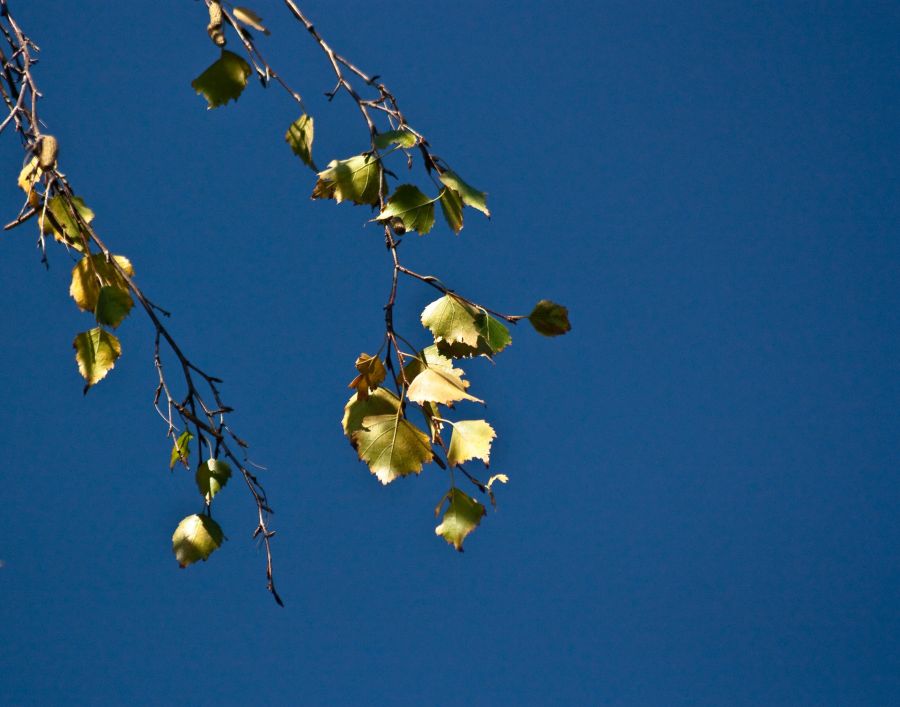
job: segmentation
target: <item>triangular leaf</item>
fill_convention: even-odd
[[[440,199],[440,203],[445,219],[453,232],[457,234],[463,229],[463,203],[461,198],[457,192],[449,188],[445,188],[441,190]]]
[[[285,136],[285,138],[292,150],[304,163],[311,167],[314,171],[318,170],[312,159],[312,147],[314,139],[314,119],[310,116],[304,114],[298,120],[291,124]]]
[[[567,308],[548,300],[540,300],[528,318],[535,330],[546,336],[554,336],[563,335],[572,329],[569,321]]]
[[[195,480],[201,494],[209,505],[213,498],[227,483],[231,476],[232,472],[229,464],[223,461],[212,458],[199,465],[195,475]]]
[[[377,204],[379,200],[381,177],[381,169],[380,162],[374,156],[361,154],[344,160],[335,160],[330,162],[328,168],[318,174],[319,179],[312,193],[312,199],[334,199],[338,204],[347,199],[357,204]]]
[[[232,11],[235,19],[242,23],[269,36],[270,32],[266,27],[262,25],[262,18],[249,8],[235,6]]]
[[[48,234],[52,233],[55,240],[66,243],[77,250],[84,252],[84,246],[81,234],[81,229],[74,215],[70,210],[64,196],[56,195],[47,201],[46,206],[47,210],[53,217],[45,216],[42,208],[39,218],[39,225],[43,233]],[[82,198],[77,196],[72,198],[74,208],[84,222],[89,223],[94,219],[94,212],[88,208]],[[55,226],[54,221],[59,227]]]
[[[107,285],[100,288],[94,313],[97,323],[117,328],[128,314],[133,306],[133,301],[129,292],[117,286],[111,286]]]
[[[80,309],[92,312],[97,308],[101,287],[108,285],[119,288],[127,293],[128,286],[125,280],[103,254],[95,254],[91,256],[85,256],[73,267],[70,294]],[[134,273],[133,266],[125,256],[112,256],[116,262],[129,277],[133,277]]]
[[[121,353],[121,346],[119,340],[112,334],[98,327],[79,334],[74,339],[73,346],[76,351],[76,361],[80,372],[87,382],[84,390],[85,394],[89,388],[104,378],[114,366]]]
[[[393,393],[383,387],[379,387],[365,399],[360,398],[357,394],[353,394],[345,406],[342,425],[345,435],[351,438],[351,443],[356,446],[351,435],[355,432],[362,429],[362,423],[364,418],[371,416],[395,414],[400,406],[400,401]]]
[[[483,461],[485,465],[489,467],[491,442],[497,436],[492,427],[483,420],[453,422],[453,430],[447,460],[451,466],[456,466],[468,460],[477,458]]]
[[[208,102],[208,110],[224,105],[230,100],[237,100],[246,86],[251,72],[251,67],[242,57],[227,50],[223,49],[220,58],[210,66],[190,84],[198,94],[202,94]]]
[[[443,297],[429,304],[422,313],[421,318],[422,324],[430,330],[434,336],[436,343],[444,341],[449,344],[460,342],[474,348],[478,347],[479,332],[476,320],[478,313],[472,307],[452,295],[448,294]]]
[[[479,524],[486,511],[484,506],[458,489],[453,487],[436,510],[439,512],[445,500],[450,502],[440,524],[435,529],[435,533],[445,538],[447,542],[455,547],[459,552],[463,551],[463,543],[465,539]]]
[[[204,515],[192,515],[183,519],[177,527],[172,537],[173,551],[180,567],[184,568],[200,560],[206,560],[214,551],[220,547],[224,539],[224,534],[220,526],[211,517]]]
[[[393,194],[388,200],[383,211],[374,220],[387,220],[395,217],[401,219],[406,231],[416,231],[423,235],[428,233],[434,225],[434,199],[430,198],[413,185],[406,184],[398,186]]]
[[[481,339],[494,354],[498,353],[511,343],[512,339],[508,328],[501,322],[485,312],[481,311],[476,321]]]
[[[404,148],[410,148],[416,145],[417,139],[413,133],[405,129],[387,131],[376,135],[374,140],[375,146],[379,149],[383,149],[392,144],[396,144]]]
[[[348,387],[357,389],[358,397],[361,400],[368,398],[370,392],[376,389],[386,379],[386,371],[384,366],[380,359],[376,356],[370,356],[365,353],[361,353],[357,360],[355,365],[359,373],[348,386]]]
[[[460,375],[448,372],[444,369],[429,367],[418,374],[409,386],[407,396],[410,401],[419,403],[432,402],[452,407],[454,403],[463,400],[483,403],[483,401],[467,393],[466,389],[468,384],[461,379]]]
[[[363,419],[362,428],[353,433],[352,438],[360,459],[368,464],[370,470],[384,485],[401,476],[420,472],[424,464],[430,462],[433,457],[429,437],[398,413],[370,416]]]
[[[187,468],[189,468],[188,460],[190,451],[189,446],[194,437],[188,430],[184,430],[173,443],[173,448],[170,457],[170,470],[174,469],[175,464],[179,461]]]
[[[490,217],[490,212],[486,204],[487,193],[477,190],[465,182],[456,174],[450,170],[446,170],[439,175],[440,181],[446,186],[455,191],[466,205],[481,211],[485,215]]]

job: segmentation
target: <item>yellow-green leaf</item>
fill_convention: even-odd
[[[106,285],[100,288],[94,313],[97,323],[117,328],[128,314],[133,306],[133,301],[129,292],[116,285]]]
[[[312,199],[334,199],[338,204],[347,199],[357,204],[377,204],[379,199],[381,176],[380,161],[371,155],[362,154],[343,160],[334,160],[330,162],[327,169],[318,173],[319,179],[312,193]]]
[[[311,167],[314,171],[318,170],[312,159],[312,147],[314,139],[314,119],[310,116],[303,114],[298,120],[291,124],[285,136],[285,138],[292,150],[304,163]]]
[[[486,204],[487,194],[477,190],[469,185],[451,170],[446,170],[439,175],[440,181],[446,186],[455,191],[460,197],[464,204],[480,211],[486,216],[490,218],[490,212]]]
[[[440,199],[440,203],[445,219],[453,232],[457,234],[463,229],[463,203],[461,198],[457,192],[449,188],[445,188],[441,190]]]
[[[540,300],[528,318],[535,330],[546,336],[554,336],[563,335],[572,329],[569,321],[567,308],[548,300]]]
[[[477,349],[480,334],[476,321],[478,314],[472,307],[452,295],[448,294],[443,297],[429,304],[422,313],[421,318],[422,324],[432,332],[436,343],[443,342],[450,344],[458,342]]]
[[[385,380],[386,372],[384,365],[377,356],[370,356],[365,353],[361,353],[357,360],[355,365],[359,373],[348,386],[357,390],[358,398],[361,400],[368,398],[370,391],[377,389],[380,384]]]
[[[196,514],[184,518],[177,527],[172,537],[173,551],[180,567],[184,568],[200,560],[205,561],[214,551],[220,547],[224,539],[224,534],[220,526],[209,516]]]
[[[384,387],[380,387],[363,400],[357,393],[351,396],[344,409],[342,424],[344,434],[350,438],[355,449],[356,443],[352,436],[354,432],[362,429],[363,418],[380,415],[396,414],[400,406],[400,400],[392,393]]]
[[[479,524],[486,511],[484,506],[455,487],[449,492],[435,510],[438,515],[445,502],[450,501],[441,523],[435,529],[436,534],[443,537],[447,542],[455,547],[459,552],[463,552],[463,543],[465,539]]]
[[[447,461],[452,466],[456,466],[470,459],[479,459],[483,461],[485,466],[489,466],[491,444],[496,435],[494,430],[485,420],[454,421],[452,434]]]
[[[220,58],[210,66],[198,77],[191,84],[195,91],[204,96],[208,103],[208,110],[224,105],[230,100],[237,100],[246,86],[251,72],[251,67],[242,57],[227,50],[223,49]]]
[[[226,485],[231,476],[232,472],[229,464],[223,461],[212,458],[199,465],[195,475],[195,480],[201,495],[203,496],[208,504],[212,501],[213,497]]]
[[[483,401],[465,392],[469,384],[461,379],[461,374],[434,367],[428,367],[417,375],[408,388],[407,396],[410,401],[419,403],[432,402],[452,407],[454,403],[463,400],[483,403]]]
[[[351,435],[360,459],[368,464],[370,470],[384,485],[399,477],[414,473],[419,474],[424,464],[432,460],[433,456],[429,437],[398,413],[392,414],[368,416],[363,419],[362,428]]]
[[[58,194],[47,201],[46,208],[50,215],[46,217],[42,208],[39,213],[39,225],[43,233],[48,234],[52,233],[55,240],[66,243],[70,246],[82,252],[84,248],[81,235],[82,231],[74,214],[70,209],[64,196]],[[75,210],[85,223],[90,223],[94,217],[94,213],[81,198],[76,196],[71,201]]]
[[[430,231],[434,223],[434,199],[430,198],[413,185],[405,184],[397,187],[394,193],[388,200],[383,211],[374,220],[387,220],[398,217],[402,222],[406,231],[416,231],[423,235]]]
[[[487,312],[481,311],[476,321],[481,339],[490,350],[494,354],[498,353],[511,343],[512,339],[508,328],[498,320],[487,313]]]
[[[70,294],[80,309],[87,311],[94,312],[97,307],[101,288],[105,286],[111,286],[127,292],[128,286],[125,280],[103,254],[95,254],[91,256],[85,256],[73,267]],[[134,276],[134,269],[129,260],[123,256],[113,256],[114,260],[129,278]]]
[[[235,6],[232,11],[235,19],[242,23],[267,35],[271,33],[266,27],[262,25],[262,18],[249,8]]]
[[[76,361],[80,372],[87,382],[84,390],[85,394],[89,388],[104,378],[114,366],[121,353],[121,346],[119,340],[112,334],[98,327],[79,334],[74,339],[73,346],[76,351]]]
[[[413,133],[405,129],[399,129],[377,134],[374,140],[375,146],[379,149],[383,149],[392,144],[396,144],[404,148],[410,148],[416,145],[417,139]]]
[[[189,458],[189,446],[194,437],[188,430],[184,430],[173,443],[173,447],[170,458],[170,470],[174,469],[175,464],[179,461],[187,468],[189,468],[188,460]]]

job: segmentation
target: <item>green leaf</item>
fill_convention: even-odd
[[[491,442],[497,436],[492,427],[485,420],[454,421],[452,434],[447,461],[452,466],[456,466],[468,460],[477,458],[483,461],[485,465],[489,467]]]
[[[177,527],[172,537],[173,550],[180,567],[184,568],[200,560],[205,561],[214,551],[220,547],[224,539],[224,534],[220,526],[211,517],[204,515],[192,515],[183,519]]]
[[[269,36],[270,32],[266,27],[262,25],[262,18],[249,8],[235,6],[232,11],[234,18],[240,22]]]
[[[97,309],[101,288],[108,285],[127,292],[128,286],[125,280],[103,254],[95,254],[90,256],[83,256],[72,270],[72,278],[70,286],[70,294],[80,309],[93,312]],[[113,256],[114,260],[129,277],[134,277],[134,270],[130,261],[125,256]]]
[[[480,312],[476,321],[481,339],[490,350],[494,354],[498,353],[511,343],[512,339],[508,328],[498,320],[490,315],[485,311]]]
[[[552,337],[565,334],[572,329],[569,321],[567,308],[548,300],[540,300],[528,318],[535,330],[543,335]]]
[[[463,371],[459,369],[454,368],[452,359],[446,357],[440,353],[436,345],[432,345],[423,349],[404,366],[404,373],[407,381],[411,382],[424,370],[428,368],[436,368],[454,374],[463,375]]]
[[[445,342],[449,345],[459,342],[473,348],[477,348],[480,334],[476,321],[478,313],[471,307],[452,295],[448,294],[443,297],[429,304],[423,311],[421,317],[422,324],[432,332],[436,343]]]
[[[377,134],[374,141],[375,145],[378,149],[383,149],[392,144],[396,144],[404,148],[410,148],[416,145],[417,139],[413,133],[405,129],[393,130]]]
[[[467,393],[468,382],[463,381],[459,371],[452,369],[455,373],[435,367],[428,367],[417,375],[408,388],[407,397],[410,401],[418,403],[433,402],[451,407],[456,402],[464,400],[483,403],[483,401]]]
[[[124,290],[117,286],[106,285],[100,289],[94,314],[98,324],[105,325],[117,328],[129,313],[133,306],[133,301],[128,291]]]
[[[490,212],[486,204],[487,194],[475,189],[465,182],[456,174],[450,170],[446,170],[439,175],[440,181],[446,186],[455,191],[460,197],[464,204],[480,211],[486,216],[490,218]]]
[[[198,466],[195,478],[199,490],[201,494],[206,499],[207,505],[211,502],[213,498],[227,483],[232,473],[230,465],[223,461],[212,458]]]
[[[385,485],[399,477],[420,472],[424,463],[430,462],[433,456],[429,437],[398,413],[364,417],[361,428],[352,434],[352,439],[361,460],[367,463],[371,472]]]
[[[61,195],[56,195],[47,201],[46,208],[53,218],[45,217],[43,209],[39,210],[39,224],[42,232],[46,234],[52,233],[55,240],[66,243],[77,250],[84,252],[84,247],[81,236],[81,229],[75,217],[68,207],[65,197]],[[77,196],[72,198],[73,207],[86,223],[90,223],[94,218],[94,212],[87,206],[82,198]],[[54,226],[54,218],[59,227]]]
[[[313,117],[303,114],[298,120],[291,124],[285,136],[285,138],[292,150],[302,161],[314,170],[318,172],[318,170],[312,159],[312,148],[314,137],[314,122]]]
[[[173,447],[170,458],[170,470],[174,469],[175,464],[179,461],[187,468],[189,468],[188,460],[190,451],[189,446],[194,437],[188,430],[184,430],[173,443]]]
[[[232,52],[223,49],[220,58],[210,66],[199,76],[191,84],[196,92],[203,95],[208,103],[208,110],[224,105],[230,100],[237,100],[246,86],[251,72],[251,67],[243,58]]]
[[[347,199],[357,204],[377,204],[379,200],[381,173],[380,162],[374,156],[361,154],[344,160],[335,160],[330,162],[328,168],[318,174],[319,179],[312,193],[312,199],[334,199],[338,204]]]
[[[430,198],[419,190],[415,185],[398,185],[393,195],[389,198],[383,211],[374,220],[386,220],[396,217],[400,219],[407,231],[416,231],[423,235],[430,231],[434,223],[434,200]]]
[[[76,361],[80,372],[87,382],[84,389],[85,394],[91,386],[92,386],[104,378],[114,366],[121,353],[121,346],[119,340],[112,334],[100,328],[96,327],[88,331],[80,333],[74,339],[73,346],[76,351]]]
[[[461,197],[453,190],[449,188],[445,188],[441,190],[440,198],[440,202],[443,214],[448,224],[456,235],[463,229],[463,203]]]
[[[400,406],[400,401],[396,396],[384,387],[379,387],[366,398],[362,398],[357,394],[352,395],[345,407],[342,424],[345,435],[351,438],[351,443],[356,447],[352,437],[353,433],[363,428],[362,422],[365,417],[397,413]]]
[[[435,510],[438,515],[445,502],[449,500],[449,505],[440,524],[435,529],[435,533],[445,538],[447,542],[455,547],[459,552],[463,551],[463,543],[465,539],[479,524],[486,511],[484,506],[455,487],[447,494]]]

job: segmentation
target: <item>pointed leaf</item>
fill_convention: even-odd
[[[422,313],[421,318],[422,324],[430,330],[434,336],[436,344],[443,341],[449,344],[460,342],[474,348],[478,347],[479,331],[476,323],[477,313],[472,307],[449,294],[429,304]]]
[[[399,477],[420,472],[424,464],[430,462],[433,457],[429,437],[398,413],[393,414],[369,416],[362,420],[363,428],[353,433],[352,439],[357,449],[360,460],[367,462],[371,472],[385,485]]]
[[[459,552],[463,551],[463,543],[465,539],[479,524],[486,511],[484,506],[455,487],[450,490],[444,500],[449,500],[449,504],[443,518],[442,523],[435,528],[435,533],[445,538],[447,542],[455,547]],[[438,513],[443,505],[443,500],[437,509]]]
[[[328,168],[318,174],[319,178],[312,195],[312,199],[334,199],[338,204],[347,199],[357,204],[377,204],[379,200],[381,173],[380,163],[374,156],[361,154],[344,160],[335,160],[329,163]]]
[[[101,288],[108,285],[127,292],[129,286],[113,265],[107,261],[103,254],[95,254],[91,256],[85,256],[73,267],[70,294],[78,306],[83,310],[93,312],[97,307]],[[133,266],[125,256],[112,256],[116,262],[129,277],[133,277],[134,273]]]
[[[490,212],[486,204],[487,194],[475,189],[465,182],[456,174],[450,170],[446,170],[438,176],[441,182],[446,186],[455,191],[460,197],[464,204],[480,211],[486,216],[490,218]]]
[[[361,400],[368,398],[370,391],[377,389],[380,384],[385,380],[386,372],[384,365],[377,356],[370,356],[365,353],[361,353],[356,362],[356,368],[360,373],[351,382],[348,387],[357,389],[358,397]]]
[[[207,505],[211,502],[213,498],[227,483],[230,478],[232,473],[230,465],[223,461],[212,458],[198,466],[195,476],[195,480],[201,494],[206,499]]]
[[[29,205],[36,209],[40,206],[40,197],[34,189],[35,184],[39,181],[43,173],[43,169],[40,167],[38,157],[33,157],[22,169],[18,178],[18,185],[25,193]]]
[[[291,124],[285,136],[285,138],[292,150],[302,161],[314,170],[319,172],[312,159],[312,147],[314,139],[314,119],[310,116],[303,114],[298,120]]]
[[[365,399],[360,398],[357,394],[352,395],[345,407],[342,424],[345,435],[349,437],[354,447],[357,447],[352,436],[354,432],[362,429],[363,419],[370,416],[396,414],[400,406],[400,401],[393,393],[383,387],[379,387]]]
[[[528,318],[535,330],[546,336],[554,336],[563,335],[572,329],[569,321],[567,308],[548,300],[540,300]]]
[[[440,203],[445,219],[453,232],[457,234],[463,229],[463,203],[461,198],[457,192],[449,188],[445,188],[441,191],[440,198]]]
[[[80,372],[87,382],[84,390],[85,394],[89,388],[104,378],[114,366],[121,353],[121,346],[119,340],[112,334],[98,327],[97,327],[88,331],[78,334],[74,339],[73,346],[76,351],[76,361]]]
[[[375,145],[378,149],[383,149],[392,144],[396,144],[404,148],[412,148],[417,142],[417,138],[413,133],[405,129],[399,129],[377,134],[374,141]]]
[[[189,446],[194,437],[188,430],[184,430],[173,443],[173,447],[170,458],[170,470],[174,469],[175,464],[179,461],[187,468],[189,468],[188,461],[190,451]]]
[[[56,195],[47,202],[46,206],[52,217],[44,215],[43,210],[40,210],[39,225],[43,233],[48,234],[52,233],[56,241],[66,243],[78,250],[83,252],[84,248],[81,235],[81,229],[73,213],[69,208],[65,198],[61,195]],[[82,199],[76,196],[72,198],[72,204],[84,222],[89,223],[94,219],[94,212],[88,208]]]
[[[192,82],[192,86],[197,93],[203,95],[208,103],[208,110],[224,105],[230,100],[237,100],[246,86],[251,72],[251,67],[243,58],[232,52],[223,49],[220,58],[210,66]]]
[[[395,217],[401,219],[406,231],[416,231],[423,235],[428,233],[434,225],[434,199],[430,198],[413,185],[406,184],[398,186],[393,194],[388,200],[383,211],[374,220],[387,220]]]
[[[447,460],[451,466],[456,466],[468,460],[477,458],[483,461],[485,465],[489,467],[491,442],[497,436],[492,427],[485,420],[472,420],[468,421],[453,422],[453,430]]]
[[[205,561],[214,551],[220,547],[224,539],[224,534],[220,526],[211,517],[204,515],[192,515],[183,519],[177,527],[172,537],[173,550],[180,567],[184,568],[200,560]]]
[[[408,388],[407,397],[410,401],[419,403],[432,402],[452,407],[455,402],[466,400],[483,403],[483,401],[467,393],[466,389],[468,384],[462,380],[460,376],[435,367],[429,367],[418,374]]]
[[[437,345],[431,345],[418,352],[417,356],[410,359],[408,363],[404,366],[404,374],[408,382],[412,382],[422,371],[428,368],[435,368],[460,377],[465,373],[460,369],[454,368],[452,359],[446,357],[439,352]],[[468,382],[464,382],[464,386],[468,387]]]
[[[476,322],[481,339],[490,351],[494,354],[498,353],[511,343],[512,339],[508,328],[501,322],[485,312],[480,312]]]
[[[106,285],[100,289],[94,314],[98,324],[105,325],[117,328],[129,313],[133,306],[133,301],[129,292],[117,286]]]
[[[266,27],[262,25],[262,18],[249,8],[241,7],[233,7],[233,16],[240,22],[269,36],[270,32]]]

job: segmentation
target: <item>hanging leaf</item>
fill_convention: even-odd
[[[383,149],[392,144],[396,144],[403,148],[410,148],[416,145],[417,139],[413,133],[405,129],[400,129],[383,132],[376,135],[374,141],[375,146],[379,149]]]
[[[373,155],[358,155],[348,159],[331,161],[327,169],[318,173],[319,179],[312,193],[312,199],[334,199],[338,204],[347,199],[357,204],[377,204],[379,200],[381,169],[379,161]]]
[[[497,474],[491,476],[486,484],[486,488],[490,491],[493,484],[498,481],[506,485],[509,481],[509,477],[505,474]]]
[[[345,406],[342,424],[345,435],[351,439],[351,443],[356,449],[356,444],[352,434],[363,428],[362,422],[365,417],[396,414],[400,407],[400,401],[392,392],[383,387],[379,387],[365,399],[360,398],[357,393],[353,395]]]
[[[365,417],[362,422],[362,428],[351,435],[360,459],[368,464],[370,471],[385,485],[399,477],[420,472],[424,464],[430,462],[433,458],[429,436],[403,418],[399,412],[394,414],[377,415]]]
[[[46,207],[51,216],[45,216],[43,209],[39,212],[39,226],[44,234],[53,234],[55,240],[65,243],[79,251],[84,253],[84,246],[82,236],[82,231],[75,217],[68,207],[65,197],[57,194],[47,201]],[[90,223],[94,218],[94,212],[88,208],[82,198],[75,196],[71,201],[75,209],[85,223]]]
[[[179,461],[187,468],[189,468],[189,446],[194,437],[188,430],[184,430],[173,443],[173,447],[170,458],[170,470],[174,469],[175,464]]]
[[[207,504],[211,503],[213,498],[227,483],[231,476],[232,472],[229,464],[223,461],[212,458],[199,465],[195,476],[195,480],[201,495],[205,498]]]
[[[448,224],[456,235],[463,229],[463,203],[461,198],[457,192],[449,188],[445,188],[441,190],[440,198],[440,202],[443,214]]]
[[[360,372],[351,382],[348,387],[355,388],[359,399],[364,400],[369,397],[369,393],[377,388],[385,380],[386,374],[385,368],[380,359],[376,356],[370,356],[365,353],[361,353],[356,362],[356,369]]]
[[[244,24],[266,35],[270,35],[270,31],[262,24],[262,18],[249,8],[241,7],[234,7],[232,11],[235,19]]]
[[[84,389],[84,394],[92,386],[104,378],[114,366],[121,353],[121,346],[119,340],[112,334],[98,327],[79,334],[74,339],[73,346],[76,351],[76,361],[80,372],[87,382]]]
[[[107,285],[100,288],[94,313],[98,324],[109,326],[117,328],[129,313],[134,304],[129,292],[117,286],[111,286]]]
[[[432,332],[436,343],[443,342],[450,344],[458,342],[477,349],[480,334],[476,321],[478,312],[452,295],[448,294],[443,297],[429,304],[423,311],[421,317],[422,324]]]
[[[439,175],[440,181],[446,186],[455,191],[460,197],[464,204],[480,211],[486,216],[490,218],[490,212],[486,204],[487,194],[475,189],[465,182],[456,174],[450,170],[446,170]]]
[[[435,220],[434,215],[434,199],[430,198],[413,185],[399,185],[393,194],[388,200],[384,210],[374,219],[380,221],[398,218],[402,221],[406,231],[416,231],[423,235],[427,234],[433,226]]]
[[[22,169],[17,180],[18,186],[25,192],[27,200],[30,206],[36,209],[39,208],[41,202],[40,196],[33,188],[43,175],[43,170],[40,166],[38,157],[33,157]]]
[[[493,354],[499,353],[511,343],[512,339],[508,328],[497,319],[493,317],[486,312],[482,311],[478,316],[476,322],[481,340]]]
[[[484,506],[458,489],[454,487],[447,494],[435,510],[437,516],[446,501],[450,502],[440,524],[435,529],[435,533],[445,538],[447,542],[455,547],[459,552],[463,552],[463,543],[465,539],[479,524],[486,511]]]
[[[224,539],[224,534],[219,524],[207,515],[192,515],[185,518],[179,523],[172,537],[173,551],[180,567],[184,568],[200,560],[205,561],[214,551],[220,547]]]
[[[451,466],[456,466],[468,460],[477,458],[484,462],[485,466],[489,466],[491,444],[496,435],[494,429],[484,420],[453,422],[453,430],[447,460]]]
[[[318,170],[312,159],[312,148],[314,137],[314,122],[313,117],[303,114],[298,120],[291,124],[285,136],[285,138],[292,150],[302,161],[314,170],[318,172]]]
[[[251,72],[251,67],[243,58],[232,52],[223,49],[220,58],[210,66],[192,82],[192,86],[197,93],[203,95],[208,103],[208,110],[227,104],[229,100],[237,100],[246,86]]]
[[[443,369],[429,367],[419,373],[411,383],[407,392],[407,397],[410,401],[419,403],[432,402],[452,407],[454,403],[462,400],[483,403],[483,401],[467,393],[468,383],[462,380],[460,375],[448,372]]]
[[[125,280],[102,253],[82,257],[72,270],[72,278],[70,286],[70,294],[80,309],[87,311],[94,312],[97,307],[101,288],[108,285],[127,292],[128,286]],[[134,276],[134,270],[132,265],[126,257],[117,255],[112,258],[130,278]]]
[[[569,321],[567,308],[548,300],[540,300],[528,318],[535,330],[543,335],[552,337],[565,334],[572,329]]]
[[[432,345],[423,349],[404,366],[404,374],[408,382],[412,382],[422,371],[428,368],[434,368],[455,375],[461,376],[465,373],[460,369],[454,368],[452,359],[446,357],[439,352],[437,345]],[[468,383],[464,384],[468,387]]]

